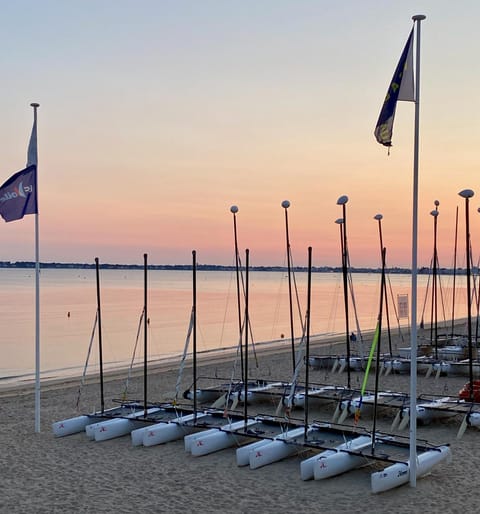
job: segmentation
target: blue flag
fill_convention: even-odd
[[[22,219],[24,215],[38,213],[37,200],[37,169],[36,165],[31,165],[10,177],[4,184],[0,186],[0,214],[6,222]]]
[[[397,101],[415,101],[414,88],[413,61],[413,27],[395,71],[381,110],[374,133],[377,141],[381,144],[388,147],[392,146],[393,126]]]

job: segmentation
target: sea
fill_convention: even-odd
[[[100,304],[103,364],[106,370],[142,363],[145,346],[149,363],[166,359],[180,360],[186,345],[193,303],[192,272],[187,270],[148,270],[145,289],[144,270],[107,269],[100,271]],[[81,375],[85,370],[89,373],[95,372],[99,364],[99,332],[97,322],[97,291],[95,269],[42,269],[40,274],[39,319],[40,372],[42,379]],[[17,384],[34,380],[36,336],[35,321],[35,270],[19,268],[0,268],[0,384]],[[197,352],[220,351],[239,346],[239,312],[237,300],[237,283],[235,271],[199,271],[196,278]],[[279,271],[250,271],[248,283],[248,311],[251,327],[248,344],[259,344],[271,341],[289,345],[291,333],[288,273]],[[312,273],[311,286],[311,334],[317,336],[345,335],[344,285],[342,273]],[[381,275],[377,273],[351,273],[349,283],[349,329],[357,334],[375,327],[379,313]],[[409,313],[411,297],[411,277],[407,274],[388,274],[387,279],[387,304],[392,331],[409,329]],[[466,317],[466,277],[456,276],[455,302],[453,298],[453,276],[443,275],[437,288],[437,319],[440,324],[451,318],[454,303],[456,317]],[[301,337],[307,306],[307,272],[295,272],[290,278],[293,301],[292,305],[294,336]],[[418,275],[417,319],[432,320],[431,276]],[[147,317],[146,344],[143,317],[145,296]],[[186,351],[191,354],[193,345],[191,337]],[[243,320],[245,308],[242,300],[241,315]],[[242,289],[247,287],[243,276]]]

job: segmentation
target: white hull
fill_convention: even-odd
[[[225,393],[218,391],[213,391],[206,389],[197,389],[196,394],[196,400],[201,403],[206,403],[217,399]],[[194,399],[194,392],[189,390],[183,393],[184,398],[193,401]]]
[[[139,446],[143,445],[143,442],[144,432],[150,428],[151,427],[147,427],[143,426],[142,427],[132,430],[130,434],[131,436],[132,446]]]
[[[93,423],[97,422],[101,418],[92,416],[82,415],[76,417],[56,422],[52,424],[52,429],[53,433],[56,437],[60,437],[77,433],[84,431],[86,426]]]
[[[93,413],[89,415],[82,415],[52,423],[52,431],[56,437],[60,437],[85,431],[86,427],[100,421],[105,419],[103,415],[112,415],[116,413],[119,413],[127,407],[114,407],[103,412],[105,413]]]
[[[290,440],[300,436],[304,433],[304,427],[291,430],[279,436],[273,441],[250,452],[249,459],[250,469],[256,469],[281,460],[297,453],[299,448],[297,445],[288,443]]]
[[[124,417],[113,418],[88,425],[85,427],[85,431],[88,438],[92,440],[101,441],[110,439],[126,435],[138,427],[142,426],[142,422],[135,420],[144,416],[145,411],[143,410],[138,410]],[[147,410],[147,415],[159,411],[159,408],[151,408]]]
[[[317,460],[314,464],[314,476],[315,480],[319,480],[339,475],[346,472],[361,466],[366,463],[365,457],[361,456],[353,455],[342,450],[359,451],[371,445],[371,436],[359,436],[351,441],[342,444],[334,450],[328,450],[317,456]]]
[[[372,493],[378,493],[383,492],[407,483],[410,479],[410,468],[408,460],[407,464],[401,463],[397,463],[384,469],[383,471],[372,473],[371,478]],[[451,459],[451,453],[450,448],[446,446],[442,446],[439,450],[431,450],[421,454],[417,458],[416,476],[420,477],[426,474],[436,465],[446,459]]]
[[[148,447],[169,442],[180,439],[196,430],[195,426],[189,426],[184,424],[195,419],[195,414],[191,414],[179,417],[167,423],[161,423],[146,428],[142,433],[142,445]],[[206,415],[203,413],[197,413],[196,418],[199,419]]]
[[[246,425],[248,426],[257,423],[255,420],[251,419],[246,422],[243,420],[233,423],[228,424],[220,428],[193,434],[184,438],[191,437],[189,444],[189,449],[192,456],[203,456],[232,446],[238,442],[243,437],[229,432],[240,429]]]
[[[468,424],[473,427],[480,427],[480,413],[476,412],[477,413],[470,413],[468,416]]]
[[[250,464],[250,454],[252,451],[256,451],[263,447],[272,441],[267,439],[265,440],[261,440],[241,447],[236,450],[236,460],[238,466],[246,466]]]

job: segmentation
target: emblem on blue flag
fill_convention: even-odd
[[[384,101],[374,132],[377,141],[381,144],[388,147],[392,146],[393,126],[397,101],[415,101],[414,86],[413,63],[413,27],[395,71]]]
[[[22,218],[28,214],[38,214],[37,199],[37,169],[36,165],[31,165],[11,176],[5,183],[0,186],[0,214],[6,222],[17,220]]]

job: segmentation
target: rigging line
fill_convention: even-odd
[[[423,323],[426,306],[428,295],[430,284],[430,280],[431,276],[430,271],[432,267],[432,259],[430,262],[430,267],[428,276],[427,280],[427,284],[425,292],[424,302],[422,310],[422,317],[421,315],[422,325]]]
[[[194,319],[194,308],[192,305],[190,320],[183,352],[179,368],[175,389],[175,403],[179,396],[180,386],[182,378],[189,346],[191,336],[193,331]],[[193,387],[196,387],[195,383]]]
[[[287,403],[286,407],[290,409],[293,405],[293,399],[298,382],[300,372],[305,364],[305,360],[304,357],[305,353],[306,333],[306,322],[303,326],[305,327],[298,347],[296,357],[295,368],[290,386],[290,392],[287,398]]]
[[[227,298],[226,298],[224,314],[223,319],[222,328],[220,336],[220,345],[222,345],[224,339],[224,333],[226,324],[227,314],[229,306],[229,301],[232,287],[233,277],[233,272],[231,272],[230,275],[230,279],[228,288],[227,293]]]
[[[351,266],[349,255],[347,252],[348,270],[349,270],[347,274],[348,281],[349,285],[351,299],[353,308],[357,331],[359,335],[362,349],[363,354],[363,338],[359,323],[358,315],[355,298],[353,284],[353,279],[352,274],[350,270]]]
[[[253,333],[253,331],[250,319],[248,321],[248,328],[251,339],[252,350],[255,360],[256,364],[256,368],[258,368],[259,367],[258,360],[256,352],[256,347],[254,338]],[[241,261],[241,257],[239,253],[238,255],[238,259],[239,271],[241,287],[243,295],[244,301],[245,299],[246,292],[245,289],[244,276],[241,267],[242,266]]]
[[[401,329],[400,320],[398,314],[397,308],[394,295],[392,286],[390,278],[390,277],[387,273],[386,277],[387,279],[390,292],[390,295],[392,299],[392,303],[396,320],[397,322],[399,335],[401,336],[401,340],[404,341],[403,335]]]
[[[305,331],[305,327],[303,319],[302,314],[299,296],[297,284],[296,277],[294,269],[293,258],[291,251],[291,249],[289,246],[290,260],[292,269],[291,272],[293,279],[294,288],[299,318],[303,334]]]
[[[356,303],[353,286],[353,279],[350,270],[347,274],[347,278],[350,291],[350,295],[353,308],[354,312],[354,316],[357,330],[359,337],[360,355],[363,359],[364,355],[364,345],[363,336],[360,328],[357,309]],[[350,262],[348,254],[347,256],[348,264],[348,268],[350,268]],[[348,362],[348,367],[350,364]]]
[[[438,282],[440,294],[440,300],[443,318],[443,323],[442,325],[445,331],[447,332],[447,330],[446,307],[445,309],[446,302],[444,290],[444,287],[442,287],[442,281],[440,273],[437,278],[438,278]],[[438,264],[437,262],[437,266],[438,268]]]
[[[96,312],[93,326],[89,345],[85,364],[81,380],[78,391],[77,399],[76,404],[76,409],[78,412],[80,399],[82,389],[84,385],[90,356],[93,343],[96,331],[97,324],[98,320],[98,309]]]
[[[224,415],[226,416],[228,412],[228,403],[229,403],[232,391],[233,383],[235,379],[238,361],[241,354],[241,349],[243,341],[243,336],[245,325],[245,321],[243,318],[240,331],[238,343],[237,345],[236,356],[233,363],[231,376],[227,393],[225,399],[225,410]],[[240,399],[241,390],[237,391]],[[246,397],[244,400],[246,401]]]
[[[145,314],[145,308],[143,308],[140,316],[137,330],[136,339],[133,352],[132,357],[125,384],[122,400],[126,400],[128,392],[128,388],[132,370],[134,363],[137,348],[141,329],[142,325],[142,321],[145,322],[144,318]]]

